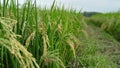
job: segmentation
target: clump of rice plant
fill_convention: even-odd
[[[35,67],[39,68],[39,67],[35,59],[36,58],[33,58],[32,54],[29,52],[27,50],[19,41],[18,42],[16,38],[19,36],[12,31],[13,30],[13,26],[15,25],[17,21],[9,19],[4,18],[0,18],[0,23],[2,28],[0,30],[1,35],[0,36],[1,36],[0,39],[0,43],[1,47],[2,47],[8,50],[13,56],[14,57],[17,59],[20,64],[20,67],[23,68],[37,68]],[[4,56],[4,55],[0,55],[3,56],[3,57],[0,58],[3,58]],[[12,59],[14,60],[13,57]],[[6,65],[2,66],[3,67]]]
[[[80,33],[81,27],[80,25],[83,25],[78,18],[81,18],[81,15],[74,12],[73,10],[67,11],[63,8],[62,10],[53,6],[55,6],[55,0],[50,10],[42,10],[36,7],[36,0],[33,2],[30,0],[26,1],[21,8],[20,6],[19,8],[19,4],[18,0],[4,0],[2,5],[2,3],[0,4],[2,13],[0,21],[1,21],[0,25],[1,31],[0,36],[1,34],[0,46],[1,44],[1,59],[0,63],[2,67],[2,68],[6,67],[6,68],[10,67],[17,68],[15,67],[26,68],[32,68],[46,67],[65,68],[73,57],[74,60],[76,57],[76,50],[79,45],[79,40],[80,39],[76,38],[80,36],[76,34]],[[6,59],[4,63],[3,59]],[[6,53],[6,54],[3,53],[7,52]],[[12,64],[9,63],[12,62]],[[15,23],[14,21],[15,19]]]
[[[89,22],[90,22],[100,27],[101,27],[101,29],[105,30],[107,32],[111,35],[113,36],[119,41],[120,38],[118,38],[119,36],[118,32],[119,34],[120,32],[119,28],[120,30],[120,25],[119,27],[120,23],[120,19],[119,21],[120,15],[120,13],[119,12],[115,12],[113,13],[99,14],[91,17],[90,19],[89,17]]]

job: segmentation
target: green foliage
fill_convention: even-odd
[[[120,41],[120,37],[119,39],[120,33],[119,35],[120,31],[120,22],[119,17],[120,19],[120,13],[118,12],[113,12],[115,13],[111,13],[101,14],[95,15],[90,18],[89,19],[88,21],[100,27],[101,27],[101,29],[105,30],[107,32],[112,35],[118,40]]]
[[[88,44],[81,44],[82,40],[85,40],[87,35],[84,29],[87,25],[86,24],[83,16],[79,13],[77,13],[73,10],[65,10],[64,7],[61,9],[56,7],[55,0],[54,0],[53,4],[50,9],[41,9],[36,6],[36,1],[38,0],[32,0],[35,1],[30,0],[26,0],[26,1],[20,8],[18,0],[3,0],[3,4],[0,2],[0,29],[0,68],[49,68],[67,68],[71,67],[75,68],[84,67],[95,67],[99,66],[99,68],[102,68],[107,66],[111,64],[107,63],[107,61],[106,57],[102,56],[103,57],[99,57],[96,50],[96,44],[91,44],[93,43]],[[94,45],[92,46],[89,49],[89,45]],[[81,45],[85,46],[82,49]],[[103,64],[101,63],[105,63],[107,64]],[[85,43],[87,42],[82,42]],[[73,63],[74,65],[71,64]]]
[[[77,18],[78,16],[79,18],[82,16],[80,15],[79,15],[73,11],[67,12],[69,11],[64,10],[64,7],[61,11],[59,8],[54,7],[55,3],[55,0],[50,10],[40,10],[40,9],[36,7],[36,0],[35,0],[33,4],[32,5],[32,1],[29,0],[25,2],[21,8],[19,6],[18,0],[4,0],[3,2],[3,6],[2,3],[0,6],[4,9],[0,9],[2,11],[1,13],[3,18],[0,19],[1,23],[0,24],[0,35],[1,41],[0,39],[1,51],[0,49],[1,55],[1,59],[0,64],[1,68],[6,68],[10,67],[14,68],[18,67],[33,68],[45,67],[58,68],[65,68],[66,64],[67,66],[71,58],[75,59],[76,57],[76,50],[78,45],[79,47],[79,40],[77,39],[79,31],[82,28],[78,25],[84,25],[80,23],[80,19]],[[12,26],[13,25],[11,19],[15,20],[17,23]],[[6,59],[4,63],[3,59]],[[8,21],[4,21],[4,19],[6,20]],[[11,36],[13,37],[9,37],[9,35]],[[11,55],[10,56],[10,57],[7,56]],[[9,63],[12,62],[12,64]],[[9,2],[10,4],[7,3]],[[9,21],[8,23],[6,22]],[[16,37],[19,36],[21,37]],[[4,25],[5,23],[5,27]]]

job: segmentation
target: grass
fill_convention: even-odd
[[[99,27],[102,31],[102,32],[106,32],[103,34],[102,34],[99,32],[100,33],[97,32],[93,34],[96,34],[97,33],[98,37],[97,35],[96,38],[100,39],[98,40],[100,43],[99,44],[104,46],[100,46],[105,49],[101,51],[104,52],[102,53],[109,54],[110,57],[111,55],[111,59],[113,59],[116,64],[117,62],[118,67],[116,68],[119,68],[120,66],[119,61],[120,57],[119,59],[120,54],[119,51],[120,53],[119,47],[120,49],[119,40],[120,42],[119,38],[119,34],[120,32],[119,27],[120,29],[119,23],[120,25],[119,18],[119,12],[116,12],[112,13],[108,13],[102,14],[98,14],[86,19],[87,24],[92,25],[94,25],[91,27],[95,26]],[[110,40],[105,40],[108,38]],[[115,51],[117,53],[115,56]],[[99,37],[100,34],[101,34],[101,35],[100,38]],[[102,36],[104,36],[104,38],[101,37]],[[97,30],[99,30],[98,28]]]
[[[61,9],[57,7],[56,6],[55,0],[54,1],[51,7],[51,9],[45,9],[47,8],[42,9],[37,7],[36,2],[36,0],[33,3],[32,0],[26,0],[26,1],[20,8],[18,0],[3,0],[2,4],[0,0],[0,68],[87,68],[110,68],[108,67],[116,68],[116,66],[112,61],[107,59],[107,56],[103,54],[101,55],[97,48],[98,46],[98,42],[93,39],[88,39],[87,35],[89,36],[85,29],[87,26],[85,19],[81,14],[76,12],[76,11],[71,9],[69,10],[65,10],[63,6],[62,9]]]
[[[93,16],[89,19],[89,21],[100,27],[102,27],[100,28],[104,30],[113,36],[119,41],[120,41],[119,35],[120,31],[120,22],[119,17],[120,19],[120,13],[118,12],[114,12],[112,13],[100,14]]]

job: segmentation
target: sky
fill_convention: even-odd
[[[68,9],[72,8],[78,11],[81,11],[79,10],[84,11],[88,11],[103,12],[109,12],[118,11],[120,8],[120,0],[56,0],[56,4],[60,7],[60,6],[64,5],[64,7]],[[50,8],[50,7],[52,4],[54,0],[37,0],[37,5],[43,7],[47,6],[45,7],[49,8]],[[26,0],[19,0],[21,4]]]

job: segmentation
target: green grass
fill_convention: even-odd
[[[101,56],[97,49],[98,45],[94,39],[88,39],[87,35],[88,35],[85,29],[87,26],[85,19],[81,14],[76,12],[76,11],[71,9],[69,10],[65,10],[63,6],[62,9],[58,8],[54,0],[53,4],[50,9],[41,9],[36,6],[36,0],[34,0],[34,3],[31,2],[31,0],[26,0],[26,2],[20,8],[19,5],[18,0],[3,0],[3,3],[0,2],[0,68],[106,68],[111,67],[116,68],[116,66],[112,61],[107,59],[107,56],[103,54]]]
[[[120,43],[120,39],[119,36],[120,34],[119,33],[120,33],[120,21],[119,21],[120,13],[119,12],[113,12],[113,13],[97,14],[97,15],[93,15],[93,16],[86,19],[86,21],[88,25],[94,25],[91,27],[96,26],[96,27],[99,27],[102,31],[105,32],[105,34],[101,34],[101,32],[98,33],[96,32],[96,33],[94,33],[95,34],[97,33],[98,36],[96,36],[96,38],[99,38],[100,33],[101,34],[100,39],[96,41],[99,41],[99,44],[104,46],[101,46],[101,49],[104,48],[104,50],[102,50],[103,53],[108,54],[111,56],[111,58],[115,63],[117,63],[117,65],[118,67],[117,68],[119,68],[120,67],[119,60],[120,58],[119,57],[120,57],[120,50],[119,49],[120,49],[120,44],[119,44]],[[101,37],[102,35],[104,38]],[[115,55],[115,53],[118,53]],[[96,30],[96,28],[94,30]],[[97,29],[98,31],[99,29]],[[108,40],[106,40],[108,38]],[[114,41],[112,42],[112,40]],[[116,41],[118,41],[116,42]],[[105,53],[106,52],[106,53]]]
[[[120,12],[115,12],[111,13],[99,14],[92,16],[93,17],[89,18],[89,22],[91,22],[97,26],[102,27],[100,28],[104,30],[113,36],[119,41],[120,41],[120,37],[119,39],[120,33],[119,35],[120,31],[120,19],[119,21],[120,16]]]

